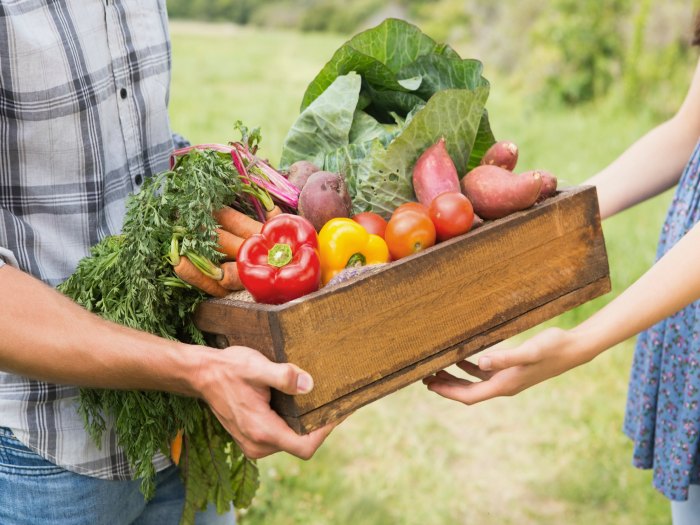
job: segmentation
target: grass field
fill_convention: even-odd
[[[621,432],[628,374],[634,343],[629,340],[588,365],[510,399],[500,399],[470,408],[438,398],[418,383],[360,410],[335,431],[309,463],[281,454],[259,461],[263,483],[252,507],[239,518],[242,525],[413,524],[582,524],[656,525],[670,522],[668,502],[651,487],[649,473],[631,468],[631,446]],[[231,140],[234,120],[240,119],[250,126],[262,126],[264,155],[277,162],[284,134],[295,118],[304,88],[343,40],[337,36],[255,31],[224,26],[172,24],[174,77],[170,110],[174,129],[198,143]],[[604,166],[655,122],[644,111],[622,111],[609,102],[569,111],[537,107],[521,97],[517,88],[490,76],[487,57],[478,57],[484,62],[493,87],[488,105],[496,137],[516,141],[521,147],[521,169],[548,168],[569,184],[579,183]],[[657,236],[669,198],[667,194],[607,221],[604,226],[614,291],[549,323],[569,326],[592,313],[645,271],[653,260]]]

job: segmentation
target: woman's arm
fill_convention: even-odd
[[[248,457],[259,458],[282,449],[303,458],[310,458],[331,430],[330,426],[304,436],[296,435],[270,407],[270,387],[292,395],[307,393],[313,388],[312,377],[293,365],[273,363],[256,351],[242,346],[218,350],[171,341],[140,331],[109,322],[89,312],[48,286],[25,273],[7,265],[0,267],[0,369],[36,379],[97,388],[160,390],[204,399]]]
[[[480,357],[477,366],[466,361],[459,364],[460,368],[483,381],[472,383],[443,371],[423,380],[429,389],[445,397],[471,404],[495,397],[513,395],[527,388],[589,361],[607,349],[646,329],[700,298],[700,223],[692,229],[648,271],[623,293],[574,329],[566,330],[551,327],[511,350],[497,350]]]
[[[597,186],[601,217],[605,218],[656,195],[676,184],[689,157],[700,135],[700,62],[699,62],[686,97],[678,112],[670,119],[649,132],[627,149],[623,154],[604,169],[585,183]]]

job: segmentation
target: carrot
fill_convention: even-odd
[[[205,275],[184,255],[180,256],[178,264],[174,268],[175,274],[181,279],[191,285],[215,297],[225,297],[230,292],[222,287],[219,282]]]
[[[170,454],[171,458],[176,465],[178,465],[181,456],[183,440],[183,431],[179,430],[176,435],[171,442],[170,449]]]
[[[217,251],[225,255],[229,258],[233,259],[237,258],[238,252],[242,243],[243,243],[244,239],[225,230],[220,228],[216,228],[218,245]]]
[[[244,287],[239,277],[239,275],[236,262],[226,262],[221,265],[221,267],[224,273],[224,277],[220,282],[221,286],[229,290],[235,291],[238,290],[242,290]]]
[[[279,206],[275,205],[273,209],[269,211],[265,211],[265,215],[267,221],[274,217],[283,213]]]
[[[246,239],[255,234],[260,233],[262,227],[261,223],[230,207],[225,206],[221,209],[213,212],[214,217],[223,229],[233,234]]]

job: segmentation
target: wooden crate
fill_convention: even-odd
[[[254,347],[276,362],[293,362],[313,375],[316,388],[309,394],[294,397],[273,391],[272,405],[296,432],[306,433],[394,391],[600,295],[610,291],[609,271],[595,189],[591,187],[568,188],[533,208],[489,223],[467,234],[383,267],[377,272],[320,291],[277,307],[227,298],[203,302],[196,314],[196,324],[221,347],[236,344]]]

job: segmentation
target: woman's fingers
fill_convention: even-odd
[[[458,385],[468,385],[472,383],[471,381],[465,379],[459,378],[443,370],[438,372],[433,376],[429,376],[423,380],[424,384],[428,384],[428,382],[435,380],[446,383],[450,383]]]
[[[455,377],[443,371],[424,381],[428,388],[442,396],[468,404],[472,404],[495,397],[515,395],[525,389],[557,375],[586,361],[586,356],[575,351],[575,342],[569,332],[556,328],[549,328],[513,349],[505,350],[494,350],[479,357],[478,366],[466,361],[458,363],[459,368],[482,381],[472,383]]]
[[[482,370],[478,365],[466,360],[456,363],[459,368],[468,374],[481,380],[487,380],[493,376],[494,372]]]
[[[512,349],[500,350],[495,350],[479,357],[478,362],[478,368],[483,371],[497,371],[519,366],[530,365],[536,363],[540,360],[541,356],[538,346],[529,340],[518,347]]]
[[[428,389],[444,397],[470,405],[491,398],[507,394],[504,387],[506,386],[499,378],[500,374],[496,374],[489,380],[477,382],[471,382],[467,380],[455,378],[444,378],[438,375],[423,380]]]

